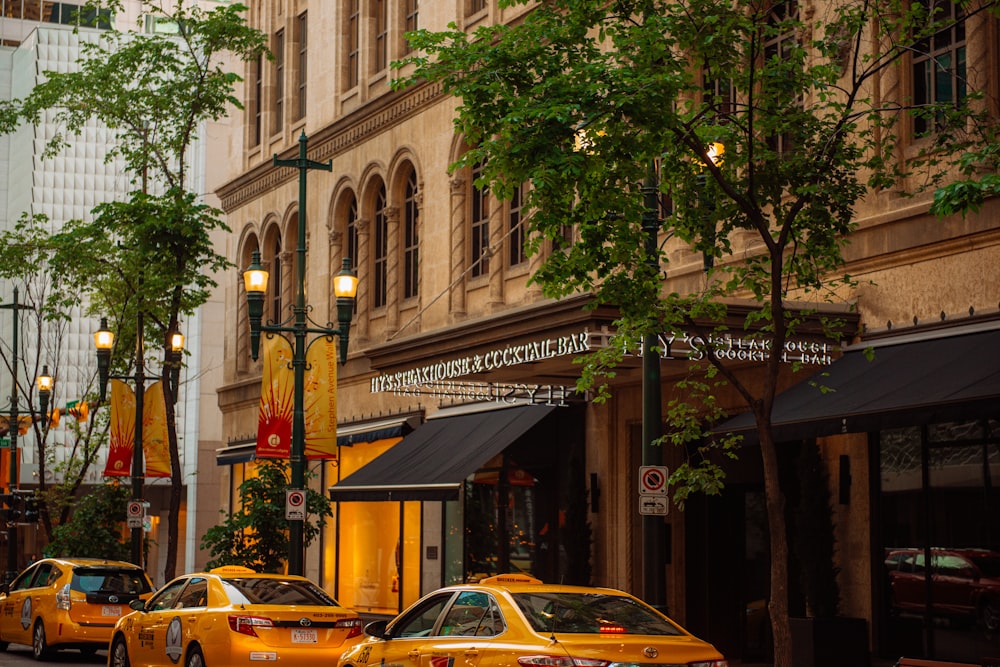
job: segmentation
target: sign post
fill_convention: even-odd
[[[640,491],[639,514],[644,515],[657,515],[664,516],[668,514],[669,505],[667,491],[667,480],[669,476],[668,467],[652,465],[639,467],[639,487]]]

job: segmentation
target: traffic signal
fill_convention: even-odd
[[[14,522],[19,520],[21,516],[21,509],[22,505],[20,495],[15,493],[10,493],[6,494],[0,494],[0,504],[7,506],[3,511],[3,519],[8,522]]]
[[[39,517],[38,497],[32,493],[32,494],[23,496],[24,504],[24,509],[23,514],[25,523],[34,523],[38,521]]]

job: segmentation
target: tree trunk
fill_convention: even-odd
[[[175,403],[176,395],[168,379],[170,365],[164,364],[164,394],[166,406],[167,427],[171,475],[171,482],[168,511],[168,530],[167,549],[163,575],[163,583],[169,582],[176,576],[180,510],[183,486],[183,477],[179,455],[177,432]]]
[[[769,421],[765,427],[759,429],[770,540],[770,592],[768,606],[773,636],[774,667],[794,667],[792,660],[791,633],[789,620],[787,583],[788,575],[788,548],[785,512],[785,499],[780,486],[777,454]]]

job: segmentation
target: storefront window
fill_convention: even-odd
[[[1000,653],[1000,487],[1000,431],[997,420],[937,424],[885,431],[880,434],[881,530],[884,549],[883,609],[888,653],[977,663],[981,656]]]
[[[342,605],[365,613],[394,614],[399,612],[399,594],[402,547],[400,536],[400,502],[341,502],[339,506],[339,526],[337,572],[337,596]],[[389,449],[400,438],[395,438],[341,448],[340,475],[344,478]]]

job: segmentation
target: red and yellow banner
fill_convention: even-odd
[[[145,461],[145,477],[170,477],[171,473],[165,400],[162,381],[157,381],[148,387],[144,393],[143,414],[143,450]]]
[[[105,477],[130,476],[131,472],[135,435],[136,398],[131,388],[124,381],[111,379],[110,448],[104,473]],[[145,390],[143,409],[143,450],[145,462],[145,477],[170,477],[170,465],[165,402],[161,382],[156,382]]]
[[[290,458],[291,442],[294,399],[294,372],[291,364],[293,352],[287,340],[279,335],[264,339],[262,358],[263,362],[256,451],[257,458]],[[304,453],[307,459],[337,459],[336,430],[337,342],[322,339],[314,342],[307,352],[304,379]]]
[[[305,454],[308,459],[337,459],[337,367],[338,353],[336,340],[322,339],[314,342],[307,352],[307,368],[304,387]]]
[[[289,342],[281,335],[264,336],[262,343],[262,380],[260,397],[256,451],[256,458],[290,458],[291,442],[294,380],[291,365],[293,353]]]
[[[130,476],[133,451],[135,420],[135,394],[122,380],[112,379],[110,383],[110,443],[108,456],[104,473],[105,477],[120,476]]]

